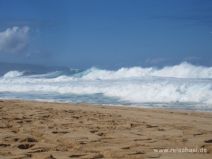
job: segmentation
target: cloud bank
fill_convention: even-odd
[[[8,53],[15,53],[23,51],[27,46],[28,42],[29,27],[27,26],[21,27],[13,26],[15,27],[8,28],[4,31],[0,32],[0,54],[1,52]]]

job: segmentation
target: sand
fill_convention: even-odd
[[[135,108],[103,106],[95,106],[83,104],[65,104],[38,102],[16,101],[0,101],[0,159],[26,159],[30,158],[37,159],[62,159],[85,158],[95,159],[102,158],[125,158],[129,159],[138,158],[140,159],[145,158],[178,158],[197,159],[212,158],[212,112],[200,112],[154,109]],[[202,152],[189,152],[192,148]]]

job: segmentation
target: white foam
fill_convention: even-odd
[[[170,103],[183,102],[208,104],[212,107],[212,68],[210,67],[195,66],[188,63],[184,63],[174,66],[168,66],[161,69],[136,67],[128,68],[122,68],[116,71],[92,68],[79,74],[79,73],[71,76],[61,75],[57,72],[44,75],[28,76],[23,75],[23,72],[11,71],[0,78],[0,92],[23,93],[41,93],[54,94],[56,93],[62,95],[64,94],[69,95],[74,94],[78,95],[93,94],[103,94],[104,96],[117,98],[121,101],[125,101],[133,103]]]
[[[16,71],[11,71],[7,72],[6,74],[4,74],[3,78],[13,78],[21,76],[25,73],[24,72]]]
[[[181,63],[181,64],[173,66],[167,66],[161,69],[154,68],[152,67],[147,68],[137,67],[126,68],[122,68],[116,71],[101,70],[99,69],[93,68],[85,72],[85,74],[82,79],[88,79],[92,80],[99,79],[111,79],[130,78],[135,78],[147,76],[169,77],[184,78],[212,78],[212,67],[195,66],[186,62]]]

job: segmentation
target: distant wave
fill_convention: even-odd
[[[115,70],[107,70],[95,68],[91,68],[84,71],[78,71],[68,74],[61,71],[50,72],[46,74],[32,75],[25,75],[24,72],[14,71],[9,72],[0,77],[0,93],[3,94],[6,92],[10,94],[22,93],[33,94],[33,98],[40,94],[45,94],[57,96],[57,98],[64,98],[64,96],[68,99],[75,95],[76,100],[78,95],[96,95],[92,100],[93,104],[103,96],[117,99],[120,104],[126,102],[134,104],[151,103],[199,103],[199,105],[208,105],[212,110],[212,67],[196,66],[185,62],[174,66],[167,66],[160,69],[151,67],[147,68],[140,67],[122,68]],[[40,95],[38,99],[43,98]],[[112,100],[110,104],[113,104]]]
[[[186,62],[181,63],[181,64],[173,66],[167,66],[161,69],[154,68],[152,67],[146,68],[140,67],[122,68],[118,70],[114,71],[105,70],[94,68],[89,69],[84,72],[83,79],[112,79],[129,78],[133,78],[149,76],[167,77],[186,78],[212,78],[212,67],[195,66]]]
[[[63,75],[63,71],[53,71],[55,72],[51,72],[44,74],[42,74],[30,75],[27,77],[34,78],[55,78],[59,76],[62,76]]]
[[[14,70],[16,71],[10,71],[3,75],[3,78],[13,78],[21,76],[25,73],[23,72],[18,71]]]

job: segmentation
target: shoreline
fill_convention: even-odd
[[[137,105],[121,104],[107,104],[89,103],[84,103],[86,102],[78,103],[64,102],[54,101],[46,100],[42,100],[36,99],[38,100],[28,99],[1,99],[0,97],[0,101],[12,101],[29,102],[48,103],[52,104],[51,103],[55,104],[76,105],[92,106],[97,107],[115,107],[122,108],[143,109],[158,110],[167,111],[184,112],[191,112],[208,113],[212,113],[212,111],[210,110],[190,109],[186,109],[174,107],[173,108],[169,107],[154,107],[144,106],[141,104]]]
[[[158,108],[144,108],[116,106],[110,106],[85,104],[78,104],[17,100],[0,100],[0,116],[1,120],[0,131],[0,158],[29,158],[38,159],[95,158],[186,158],[211,158],[212,152],[212,112],[198,112],[190,110],[181,110]],[[191,153],[175,152],[154,152],[155,149],[159,150],[168,149],[178,149],[186,148],[191,149],[197,148],[198,150],[202,148],[206,149],[207,153],[196,152]]]

